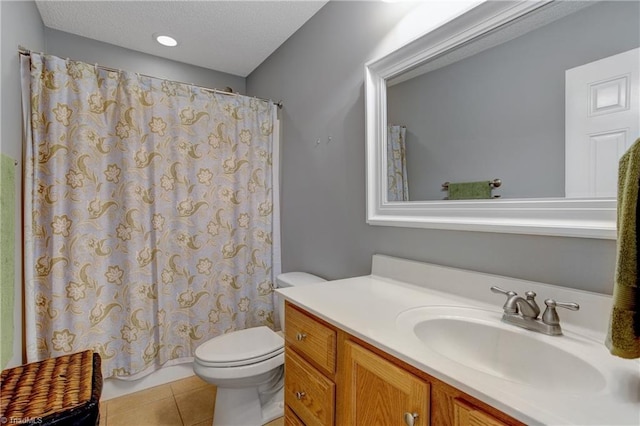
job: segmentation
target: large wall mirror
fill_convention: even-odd
[[[521,1],[517,2],[487,1],[386,56],[366,64],[367,158],[367,222],[374,225],[419,227],[615,239],[615,219],[618,159],[640,135],[640,3],[624,1]]]

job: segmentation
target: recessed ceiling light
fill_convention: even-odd
[[[176,40],[176,39],[167,35],[159,34],[154,34],[154,37],[157,42],[165,46],[169,47],[173,47],[177,45],[178,44]]]

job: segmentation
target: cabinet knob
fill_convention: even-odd
[[[302,400],[306,395],[306,393],[304,392],[295,392],[296,399],[298,400]]]
[[[416,420],[419,416],[418,413],[414,413],[406,412],[404,414],[404,421],[407,426],[414,426]]]
[[[301,341],[305,339],[308,336],[304,333],[297,333],[296,338],[297,341]]]

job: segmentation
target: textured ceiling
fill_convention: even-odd
[[[211,1],[178,0],[170,1],[63,1],[35,0],[45,26],[55,29],[157,56],[245,77],[259,65],[324,5],[327,1],[290,0],[286,1],[245,1],[241,0]],[[153,33],[164,33],[178,39],[178,47],[169,48],[159,45],[153,38]]]

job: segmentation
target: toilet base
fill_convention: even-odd
[[[268,400],[261,404],[257,387],[250,388],[217,388],[213,424],[215,426],[260,426],[284,415],[284,391],[282,388],[277,392]]]

